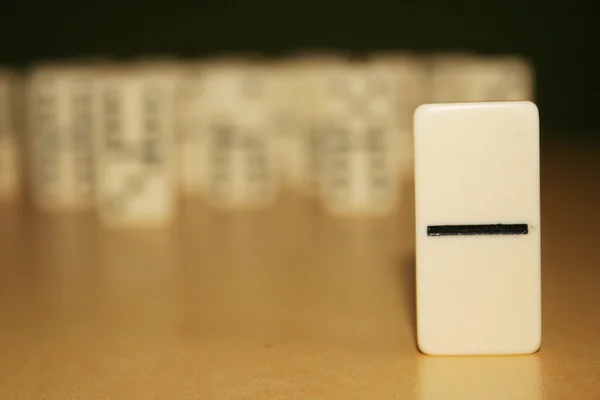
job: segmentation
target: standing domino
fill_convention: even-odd
[[[94,140],[96,188],[96,198],[101,220],[106,224],[120,226],[158,225],[171,222],[176,213],[175,170],[174,97],[176,82],[170,72],[145,64],[135,64],[106,69],[99,80],[95,91],[96,109]]]
[[[263,64],[259,62],[250,62],[243,64],[222,64],[204,68],[201,86],[201,97],[197,107],[198,130],[201,147],[197,157],[197,167],[199,171],[200,186],[208,202],[217,207],[240,209],[248,209],[261,208],[272,204],[278,192],[279,180],[276,173],[276,149],[271,117],[272,83]]]
[[[416,254],[418,344],[422,352],[433,355],[482,355],[525,354],[537,352],[541,341],[540,190],[539,173],[539,120],[537,107],[532,102],[491,102],[483,103],[432,104],[420,106],[415,113]]]
[[[390,79],[374,65],[358,61],[348,66],[330,81],[329,97],[325,107],[328,112],[328,129],[319,140],[320,158],[319,178],[320,192],[325,208],[333,214],[341,215],[346,214],[383,214],[393,211],[398,202],[398,156],[397,147],[401,130],[398,117],[395,88],[389,84]]]
[[[53,65],[41,65],[33,69],[28,82],[28,138],[30,154],[30,167],[33,202],[38,209],[48,211],[91,208],[93,201],[92,154],[92,135],[91,130],[92,112],[93,68],[86,64],[57,64]]]
[[[252,61],[241,56],[230,55],[232,56],[209,59],[197,60],[187,64],[183,70],[181,89],[178,96],[176,110],[178,159],[179,167],[179,185],[182,195],[195,197],[207,192],[207,146],[209,135],[209,128],[207,122],[211,117],[212,112],[208,110],[215,104],[210,91],[206,91],[207,87],[211,88],[211,79],[215,85],[221,70],[236,68],[242,70]]]
[[[202,86],[204,79],[204,68],[210,68],[210,62],[202,61],[196,61],[187,64],[182,76],[182,83],[175,110],[176,120],[177,139],[176,144],[177,148],[179,189],[182,197],[198,195],[202,192],[202,178],[204,170],[200,157],[205,140],[205,136],[202,131],[202,120],[198,115],[202,109]]]
[[[20,113],[19,90],[21,89],[20,80],[15,73],[9,70],[0,70],[0,200],[14,200],[20,196],[22,175],[21,170],[21,157],[19,135],[21,133],[19,124],[17,122]]]
[[[319,171],[318,144],[322,136],[327,134],[323,125],[324,110],[329,99],[329,81],[339,75],[348,61],[344,55],[337,54],[305,53],[295,55],[277,65],[275,71],[276,87],[272,107],[275,114],[275,122],[277,127],[278,161],[285,184],[293,191],[309,198],[314,198],[318,191],[317,179]]]

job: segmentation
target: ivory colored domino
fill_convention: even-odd
[[[392,100],[397,117],[397,131],[395,148],[397,153],[396,158],[399,169],[398,173],[401,178],[413,180],[413,118],[416,108],[422,104],[431,102],[431,89],[430,85],[431,71],[428,60],[424,57],[417,54],[397,52],[398,53],[376,53],[371,56],[371,62],[376,72],[392,90]]]
[[[176,168],[174,173],[176,182],[175,186],[178,193],[182,195],[188,194],[187,176],[186,174],[187,170],[183,167],[189,153],[183,150],[188,148],[188,124],[189,120],[188,113],[189,94],[194,92],[195,86],[194,79],[190,79],[190,72],[196,70],[196,63],[183,60],[174,55],[163,54],[158,56],[148,57],[141,57],[135,60],[133,64],[137,68],[153,71],[160,75],[162,80],[169,81],[172,86],[171,94],[173,106],[173,132],[175,144],[175,158]],[[197,162],[197,153],[193,160]]]
[[[236,208],[240,209],[262,207],[270,205],[274,200],[277,193],[274,159],[276,147],[273,140],[258,130],[250,129],[241,129],[235,125],[225,122],[216,124],[208,139],[209,182],[210,188],[206,194],[210,203],[215,206],[226,208]]]
[[[100,219],[104,224],[116,227],[162,225],[170,223],[176,215],[176,183],[174,105],[176,82],[171,73],[155,66],[144,63],[127,65],[116,65],[105,69],[98,80],[95,92],[94,149],[96,188],[96,202]]]
[[[331,79],[328,100],[326,104],[328,127],[321,140],[319,183],[321,189],[320,193],[325,207],[329,212],[337,215],[360,214],[383,214],[394,210],[398,200],[398,137],[401,133],[398,117],[395,88],[388,77],[370,63],[356,62]]]
[[[32,199],[35,207],[44,211],[88,209],[93,205],[92,136],[92,96],[95,67],[91,64],[62,63],[36,66],[29,76],[27,97],[28,109],[28,129],[29,167]]]
[[[20,197],[22,187],[21,154],[21,147],[22,143],[20,141],[21,127],[17,120],[20,112],[19,96],[21,87],[21,82],[16,73],[10,70],[2,69],[0,71],[0,200],[14,200]]]
[[[455,55],[451,57],[439,57],[433,62],[432,71],[432,102],[440,103],[451,102],[502,101],[533,101],[534,79],[534,71],[530,63],[524,58],[513,56],[493,56]]]
[[[537,352],[541,342],[541,306],[539,120],[537,107],[532,102],[487,102],[481,103],[430,104],[421,106],[415,111],[416,264],[418,345],[422,352],[432,355],[488,355],[527,354]]]
[[[197,162],[199,185],[202,194],[209,203],[217,207],[242,209],[262,207],[272,204],[278,192],[279,178],[276,172],[276,150],[272,120],[271,106],[273,87],[264,64],[257,62],[250,62],[242,64],[226,62],[214,64],[203,69],[200,87],[201,94],[197,106],[197,119],[195,125],[200,136],[197,157]]]
[[[203,62],[194,62],[183,71],[181,90],[177,100],[175,112],[177,136],[178,174],[178,186],[182,196],[195,195],[201,193],[202,183],[202,167],[199,156],[202,152],[203,137],[201,129],[201,121],[198,117],[199,110],[201,110],[202,82]]]
[[[208,125],[205,119],[208,115],[207,106],[211,102],[210,98],[211,94],[204,91],[207,82],[222,68],[243,68],[250,61],[243,56],[232,56],[201,60],[196,60],[188,64],[183,68],[181,89],[178,96],[176,107],[177,141],[179,164],[179,189],[184,196],[199,196],[207,191],[207,175],[206,148],[208,141]]]
[[[296,54],[277,64],[274,69],[274,78],[276,82],[275,94],[272,106],[275,112],[275,119],[279,157],[280,173],[286,186],[293,191],[307,198],[315,198],[318,194],[318,184],[317,180],[319,167],[318,152],[319,137],[325,134],[324,113],[328,99],[329,81],[341,72],[348,61],[344,54],[312,52]]]

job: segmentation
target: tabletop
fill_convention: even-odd
[[[413,192],[409,184],[402,187],[402,205],[395,214],[377,218],[335,218],[324,214],[314,202],[285,193],[269,211],[228,212],[208,207],[197,200],[183,200],[179,220],[168,229],[103,229],[90,213],[43,214],[7,204],[0,206],[0,399],[301,399],[596,399],[600,394],[600,283],[600,185],[600,146],[584,142],[545,140],[542,149],[542,218],[543,338],[540,352],[527,356],[479,357],[430,357],[417,351],[415,335],[414,231]]]

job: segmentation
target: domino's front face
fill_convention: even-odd
[[[102,221],[111,225],[151,225],[171,222],[176,212],[174,151],[175,151],[173,108],[173,82],[160,74],[146,73],[140,71],[137,75],[134,71],[129,73],[125,72],[106,77],[100,82],[97,92],[97,108],[99,112],[96,122],[96,158],[97,196],[99,211]]]
[[[202,168],[198,168],[198,155],[202,150],[202,139],[201,130],[198,128],[201,124],[198,118],[198,110],[202,108],[201,101],[202,66],[198,65],[190,68],[190,70],[182,74],[182,83],[177,95],[176,108],[175,112],[179,166],[178,176],[180,191],[185,195],[195,195],[201,192],[201,183],[202,185],[201,172]]]
[[[356,120],[335,128],[323,139],[323,158],[321,172],[321,193],[326,207],[331,213],[340,215],[349,214],[384,214],[392,211],[398,196],[396,192],[396,171],[394,161],[390,150],[394,144],[393,135],[380,126],[363,121]]]
[[[74,70],[68,68],[47,70],[42,69],[32,77],[30,84],[31,140],[34,201],[39,209],[47,210],[89,208],[93,202],[91,118],[92,110],[92,86],[90,72],[84,69]]]
[[[539,350],[541,336],[539,145],[539,122],[537,107],[531,102],[498,102],[422,105],[415,113],[415,162],[418,344],[423,353],[435,355],[460,355],[527,354]]]
[[[354,68],[348,67],[345,75],[341,75],[331,81],[330,98],[327,104],[329,128],[321,138],[320,145],[322,149],[319,159],[320,190],[326,209],[335,214],[384,214],[393,211],[398,198],[397,187],[398,145],[399,128],[397,120],[393,92],[389,87],[390,79],[384,74],[367,66],[359,65]]]
[[[278,189],[278,183],[275,164],[276,146],[272,129],[269,110],[269,102],[272,91],[272,87],[264,69],[257,65],[238,65],[207,71],[202,94],[202,106],[198,111],[203,124],[199,127],[205,134],[203,153],[198,155],[204,160],[204,165],[198,164],[203,170],[203,178],[206,198],[212,204],[219,207],[246,208],[264,207],[271,204],[275,199]]]
[[[18,132],[15,113],[17,108],[15,106],[17,86],[15,77],[9,72],[0,71],[0,200],[13,200],[19,197],[21,187],[20,152],[18,137]]]
[[[338,76],[344,65],[343,59],[314,56],[286,62],[277,72],[278,82],[275,89],[271,107],[275,110],[277,128],[276,132],[279,149],[279,156],[278,160],[285,183],[291,189],[310,198],[318,194],[318,157],[316,145],[323,133],[323,111],[327,108],[328,92],[328,82],[334,77]]]

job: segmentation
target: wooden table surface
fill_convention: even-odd
[[[588,143],[568,144],[547,141],[542,149],[543,341],[541,352],[527,357],[427,357],[418,352],[415,341],[414,274],[412,193],[407,190],[404,205],[396,215],[378,219],[335,219],[325,216],[312,205],[287,195],[270,212],[226,213],[190,201],[184,203],[178,224],[168,229],[117,231],[99,227],[91,214],[47,216],[6,205],[0,208],[0,399],[305,399],[600,399],[600,186],[600,147]]]

